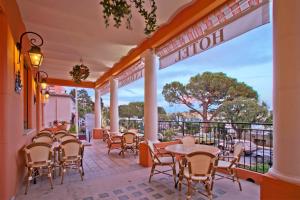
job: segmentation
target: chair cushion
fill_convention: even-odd
[[[207,179],[209,177],[205,176],[192,176],[190,177],[190,174],[188,168],[186,168],[188,167],[184,168],[184,173],[183,173],[186,178],[191,178],[192,180],[197,181],[203,181]]]
[[[232,163],[227,161],[221,160],[219,160],[218,163],[217,167],[220,168],[229,168],[229,167],[231,164]]]

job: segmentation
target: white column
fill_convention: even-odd
[[[155,56],[153,52],[149,50],[147,50],[144,55],[145,61],[145,68],[144,89],[144,125],[145,137],[146,139],[154,142],[158,142],[158,136],[157,138],[158,128],[158,121],[157,100],[157,68],[155,60]]]
[[[300,49],[300,35],[299,16],[300,0],[290,0],[286,1],[278,0],[274,0],[273,7],[274,23],[273,27],[274,63],[273,94],[274,106],[274,150],[273,165],[269,174],[285,181],[293,183],[300,184],[300,125],[299,121],[300,117],[300,63],[299,55]]]
[[[99,89],[95,89],[95,102],[94,106],[96,107],[94,107],[95,113],[95,128],[97,129],[101,128],[101,98],[100,91]]]
[[[119,120],[118,103],[118,80],[116,79],[111,78],[110,81],[110,131],[114,134],[118,133],[119,131]]]
[[[78,136],[79,130],[79,125],[78,127],[79,123],[79,120],[78,113],[79,115],[78,110],[78,101],[77,92],[77,88],[75,88],[75,121],[76,133]]]

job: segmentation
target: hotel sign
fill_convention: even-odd
[[[269,22],[269,6],[268,1],[260,0],[252,1],[254,0],[235,0],[230,2],[195,25],[172,40],[161,46],[157,49],[156,53],[160,58],[160,69],[167,67],[180,61],[200,53],[225,42],[253,29]]]

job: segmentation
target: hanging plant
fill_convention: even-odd
[[[144,19],[145,23],[144,34],[148,35],[155,31],[158,27],[156,23],[157,23],[156,14],[157,7],[155,1],[156,0],[146,0],[149,1],[151,8],[149,12],[145,8],[145,0],[129,0],[131,1],[123,0],[101,0],[100,4],[102,5],[103,9],[103,15],[105,22],[107,28],[109,25],[109,20],[112,15],[112,17],[114,21],[115,22],[114,27],[119,28],[121,25],[123,20],[125,19],[126,21],[126,28],[131,30],[132,29],[131,24],[132,14],[131,7],[135,7],[140,14]]]
[[[80,82],[81,84],[81,81],[86,79],[89,75],[89,68],[86,66],[82,64],[78,65],[73,66],[73,67],[72,71],[69,72],[72,77],[72,78],[74,82],[79,84]]]

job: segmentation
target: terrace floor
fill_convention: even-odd
[[[85,147],[84,164],[84,170],[85,172],[84,181],[82,182],[78,173],[74,171],[70,171],[66,174],[64,184],[60,185],[60,177],[54,178],[54,189],[51,190],[48,182],[47,177],[38,178],[37,184],[31,184],[27,195],[24,195],[24,185],[20,189],[16,197],[17,200],[37,200],[41,199],[46,200],[126,200],[130,199],[145,200],[159,199],[172,200],[181,200],[185,199],[186,188],[183,184],[183,190],[180,192],[174,188],[174,183],[172,178],[164,175],[157,175],[152,178],[152,182],[148,184],[148,179],[150,172],[150,168],[143,168],[138,163],[138,157],[134,158],[132,154],[126,154],[125,158],[118,155],[118,150],[112,151],[108,157],[105,143],[99,140],[94,140],[91,146]],[[230,180],[220,180],[215,183],[213,194],[214,199],[227,200],[252,200],[259,199],[259,186],[255,184],[246,181],[242,181],[243,192],[240,192],[237,184],[233,184]],[[191,199],[206,199],[206,197],[195,191]]]

